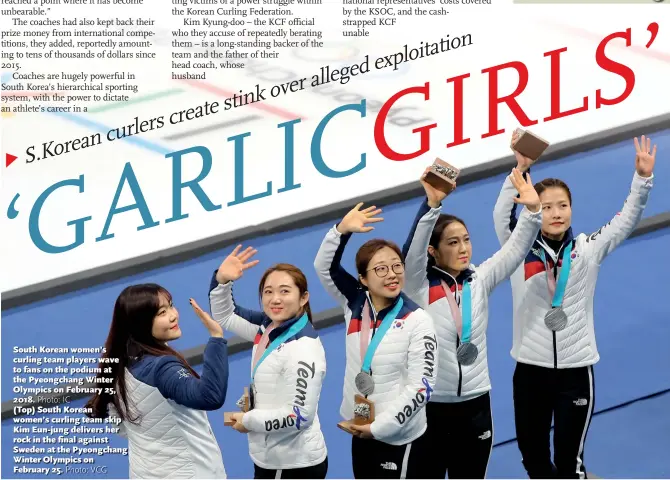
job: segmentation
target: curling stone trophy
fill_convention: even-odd
[[[347,433],[354,434],[356,431],[351,428],[351,425],[364,425],[371,424],[374,420],[374,403],[368,400],[361,395],[357,394],[354,397],[354,417],[352,420],[348,420],[338,423],[338,427]]]
[[[248,412],[251,408],[251,404],[249,392],[249,388],[245,386],[244,392],[241,398],[237,401],[237,405],[242,412]],[[224,426],[233,426],[236,422],[232,418],[233,412],[224,412]]]
[[[518,128],[514,131],[518,136],[516,140],[512,144],[513,149],[534,162],[540,157],[549,145],[549,142],[535,134],[534,134],[529,131]]]
[[[447,194],[451,192],[456,187],[456,180],[461,170],[438,158],[436,159],[423,179],[435,188]]]

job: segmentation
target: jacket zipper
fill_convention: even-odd
[[[458,383],[457,396],[460,397],[462,392],[462,368],[460,362],[459,363],[457,358],[458,369],[459,375]],[[456,339],[456,350],[460,346],[460,342],[457,334]]]
[[[552,331],[553,347],[554,364],[554,368],[557,369],[557,356],[558,358],[557,349],[557,335],[555,331]],[[556,256],[555,264],[553,269],[554,273],[554,278],[558,280],[558,264],[562,251],[564,247],[564,243],[560,248]]]
[[[457,392],[457,396],[460,397],[462,393],[462,382],[463,376],[462,371],[462,367],[457,357],[457,361],[459,376]],[[454,277],[455,287],[455,293],[454,297],[460,309],[460,302],[461,298],[458,291],[458,282]],[[456,350],[460,345],[460,339],[457,331],[456,338]]]

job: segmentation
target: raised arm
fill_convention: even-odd
[[[599,263],[629,236],[640,222],[651,190],[653,186],[653,170],[655,162],[656,144],[651,150],[651,140],[642,135],[640,143],[636,137],[634,141],[636,152],[636,170],[633,177],[630,191],[621,211],[611,220],[597,231],[587,237],[587,249],[590,249],[596,262]]]
[[[405,283],[404,292],[421,306],[425,307],[426,301],[418,295],[424,285],[427,281],[428,249],[430,238],[441,211],[439,204],[434,208],[430,206],[427,200],[421,203],[418,211],[403,248],[403,253],[405,264]]]
[[[205,348],[203,360],[203,371],[200,379],[193,376],[175,356],[164,356],[157,359],[154,374],[154,384],[164,397],[187,407],[200,410],[216,410],[222,407],[226,397],[228,381],[228,368],[227,345],[226,340],[221,337],[211,337]]]
[[[517,222],[517,203],[515,199],[518,193],[511,179],[512,177],[508,175],[505,179],[494,208],[493,215],[495,232],[501,246],[507,242],[516,226]],[[515,131],[512,136],[510,147],[514,153],[517,163],[516,169],[523,173],[525,178],[530,172],[530,167],[534,162],[529,158],[524,156],[515,150],[512,147],[519,133]]]
[[[254,340],[260,326],[265,321],[266,317],[264,313],[239,307],[235,304],[232,293],[232,288],[234,281],[238,280],[246,269],[256,265],[258,261],[247,262],[257,251],[249,247],[240,253],[241,245],[238,245],[235,249],[222,263],[212,277],[210,284],[209,299],[213,318],[223,329],[231,332],[248,341]]]
[[[495,232],[501,246],[507,242],[511,235],[517,223],[517,217],[516,215],[517,205],[514,200],[516,198],[517,192],[508,175],[504,182],[496,202],[493,213]]]
[[[331,228],[327,233],[320,247],[314,262],[314,266],[320,281],[326,290],[343,306],[353,301],[358,294],[359,283],[357,279],[346,271],[341,265],[342,256],[347,243],[354,232],[368,232],[374,229],[364,225],[384,220],[380,218],[374,218],[381,210],[372,206],[360,211],[362,204],[361,202],[349,212],[338,225]]]
[[[397,434],[406,422],[427,404],[433,391],[437,374],[438,357],[437,340],[431,317],[423,310],[419,310],[414,313],[419,317],[411,333],[408,355],[408,367],[407,382],[385,412],[377,416],[370,426],[370,431],[374,438],[382,441]]]
[[[302,339],[299,348],[293,348],[288,352],[289,358],[285,376],[282,380],[295,389],[289,400],[283,405],[273,409],[254,409],[244,414],[242,418],[242,424],[248,431],[268,434],[281,433],[291,430],[300,431],[309,428],[312,424],[316,415],[322,386],[326,372],[326,363],[324,350],[319,339],[310,339],[305,343]],[[296,342],[292,347],[299,347]]]
[[[426,168],[420,180],[426,192],[426,199],[420,206],[403,248],[403,253],[405,264],[405,283],[404,292],[424,308],[427,303],[427,299],[419,298],[419,293],[427,282],[428,248],[433,230],[441,212],[441,203],[448,194],[437,189],[424,180],[430,168]]]
[[[515,191],[519,196],[513,196],[513,203],[527,206],[522,211],[517,224],[508,239],[496,253],[477,268],[477,272],[489,294],[499,284],[508,278],[520,265],[530,250],[540,230],[542,223],[542,212],[540,199],[534,188],[529,173],[525,178],[516,167],[506,181],[511,183]]]

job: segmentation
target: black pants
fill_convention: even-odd
[[[390,445],[375,439],[362,439],[356,436],[352,437],[352,461],[354,478],[359,479],[411,479],[426,478],[425,471],[430,459],[426,456],[426,449],[424,443],[426,434],[413,442],[398,446]]]
[[[595,401],[593,370],[592,366],[564,369],[554,369],[518,363],[513,378],[515,418],[517,440],[525,468],[530,478],[586,478],[586,470],[584,464],[584,447]],[[554,461],[552,464],[550,448],[550,433],[553,416],[554,424]]]
[[[255,465],[255,479],[325,479],[328,468],[328,457],[321,463],[313,466],[301,468],[278,470],[271,470],[262,468]]]
[[[467,401],[456,403],[444,403],[430,402],[427,406],[428,429],[426,433],[427,439],[426,443],[430,453],[430,459],[427,465],[431,468],[426,474],[426,478],[437,479],[444,479],[447,474],[453,479],[481,479],[485,478],[493,442],[493,429],[491,411],[490,397],[488,393]]]

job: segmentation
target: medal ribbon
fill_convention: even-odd
[[[271,331],[275,329],[275,325],[271,323],[268,327],[266,327],[262,336],[257,346],[256,351],[254,357],[252,361],[252,369],[256,366],[260,358],[266,349],[269,343],[269,335]]]
[[[557,282],[552,269],[549,266],[546,260],[544,249],[541,250],[541,258],[545,266],[547,274],[547,282],[549,291],[552,296],[552,308],[557,308],[562,306],[571,266],[571,260],[572,242],[569,242],[565,248],[562,255],[562,263]]]
[[[471,290],[469,281],[464,281],[462,288],[461,302],[462,312],[459,309],[459,307],[451,290],[444,280],[440,281],[445,292],[456,328],[462,343],[470,343],[472,321],[471,300]],[[456,290],[459,284],[456,283]]]
[[[258,359],[258,350],[261,348],[261,344],[257,347],[256,358],[253,365],[251,378],[253,383],[253,379],[258,368],[268,355],[284,342],[298,333],[307,325],[309,321],[306,313],[304,313],[300,319],[290,328],[279,336],[265,349],[264,348],[261,355]],[[267,339],[266,335],[269,336],[268,329],[272,329],[270,324],[266,329],[260,343],[267,343]]]
[[[368,345],[371,318],[370,311],[370,307],[367,300],[363,308],[361,331],[361,342],[360,342],[362,362],[362,370],[370,375],[372,359],[377,348],[403,306],[404,302],[401,296],[395,307],[385,315],[379,328]]]

